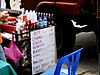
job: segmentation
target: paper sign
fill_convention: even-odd
[[[31,32],[31,50],[32,64],[32,75],[45,71],[55,66],[56,62],[56,48],[55,33],[55,26],[51,26],[53,27],[43,28],[45,29],[36,30]]]

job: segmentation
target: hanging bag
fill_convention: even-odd
[[[4,51],[7,58],[11,60],[15,65],[21,57],[22,59],[22,54],[19,49],[14,42],[14,38],[13,38],[10,43],[7,49],[7,47],[4,47]]]

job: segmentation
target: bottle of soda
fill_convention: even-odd
[[[43,28],[43,22],[42,17],[39,17],[39,21],[38,24],[39,22],[39,27],[40,29]]]
[[[46,28],[47,26],[47,17],[44,12],[43,19],[43,27]]]

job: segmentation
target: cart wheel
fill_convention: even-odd
[[[57,27],[56,27],[56,43],[57,53],[57,57],[62,57],[72,52],[74,47],[75,43],[76,36],[75,35],[71,35],[67,36],[68,35],[62,35],[62,29]],[[66,38],[66,39],[65,40],[65,38]]]
[[[56,46],[57,50],[60,50],[62,42],[62,40],[61,29],[56,26],[55,28],[56,34]]]
[[[31,70],[28,68],[27,68],[23,70],[23,75],[31,75]]]

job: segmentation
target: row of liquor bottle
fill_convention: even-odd
[[[34,11],[30,10],[30,11],[27,10],[25,11],[19,16],[18,17],[16,21],[16,30],[18,34],[23,33],[27,31],[31,31],[44,28],[48,27],[53,25],[54,27],[55,23],[54,18],[54,14],[50,13],[36,12],[33,10]]]
[[[39,13],[41,12],[35,12],[37,13],[37,17],[38,21],[45,20],[43,21],[47,21],[47,25],[49,26],[50,25],[54,25],[55,24],[54,19],[54,14],[48,13],[41,13],[43,12]]]

